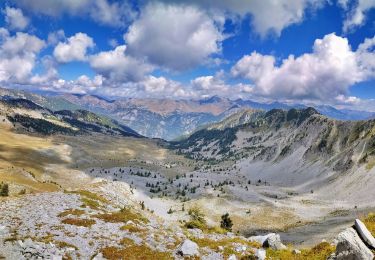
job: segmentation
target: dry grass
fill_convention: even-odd
[[[270,259],[285,260],[324,260],[328,258],[331,254],[335,252],[335,247],[330,245],[328,242],[323,242],[310,249],[303,249],[301,250],[301,254],[293,254],[292,251],[288,250],[277,250],[267,249],[267,255]]]
[[[207,247],[215,251],[219,252],[219,246],[221,246],[224,248],[223,255],[227,257],[232,254],[237,254],[237,252],[235,252],[233,248],[233,244],[241,244],[245,246],[249,249],[250,248],[259,248],[262,246],[258,243],[245,240],[238,237],[234,238],[229,238],[218,240],[214,240],[206,238],[189,238],[193,241],[197,243],[199,247],[204,248],[202,247]]]
[[[92,219],[85,219],[71,218],[67,218],[62,220],[62,223],[71,225],[87,227],[91,227],[92,225],[96,223],[96,221]]]
[[[74,191],[70,193],[73,193],[78,194],[89,199],[98,201],[104,203],[109,203],[109,201],[103,197],[95,193],[85,190],[80,190],[78,191]]]
[[[122,240],[119,243],[125,247],[107,247],[102,249],[101,251],[103,255],[106,259],[137,260],[151,260],[155,259],[162,260],[166,260],[173,259],[172,255],[167,252],[162,252],[154,250],[143,244],[139,245],[135,244],[131,239],[126,238]]]
[[[132,210],[128,208],[124,208],[117,212],[116,212],[100,214],[94,215],[94,217],[101,219],[106,222],[118,223],[122,222],[126,223],[128,221],[132,221],[135,223],[146,223],[150,222],[143,216],[139,213],[135,212]]]
[[[69,209],[64,211],[59,214],[58,213],[58,217],[65,217],[69,215],[80,216],[86,212],[84,210],[76,209]]]
[[[89,199],[84,197],[82,198],[81,199],[82,203],[83,203],[82,207],[90,207],[88,208],[94,209],[96,210],[100,208],[100,203],[98,201]]]
[[[365,217],[361,218],[361,219],[373,236],[375,236],[375,213],[371,213],[369,214]]]
[[[127,224],[123,226],[119,229],[133,233],[137,233],[145,231],[146,230],[139,227],[129,224]]]

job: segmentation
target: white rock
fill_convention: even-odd
[[[301,254],[301,251],[297,249],[293,249],[292,252],[294,254]]]
[[[355,228],[359,235],[366,243],[369,246],[373,249],[375,249],[375,239],[366,227],[364,223],[358,219],[356,219],[355,222]]]
[[[255,254],[255,256],[256,256],[258,260],[265,260],[266,258],[266,251],[263,249],[258,249]]]
[[[221,251],[225,250],[224,249],[224,247],[222,246],[218,246],[218,249]]]
[[[178,253],[182,255],[183,256],[194,256],[199,255],[199,249],[198,245],[194,242],[188,239],[186,239],[181,245],[178,250]]]
[[[233,254],[229,256],[228,259],[229,260],[237,260],[237,257]]]
[[[280,235],[278,234],[270,233],[272,234],[269,234],[266,240],[263,244],[263,246],[273,248],[271,249],[278,250],[282,250],[287,248],[281,241]]]
[[[335,259],[340,260],[372,260],[374,257],[373,253],[367,247],[360,238],[357,233],[353,228],[349,228],[339,234],[337,238],[338,243],[337,243]]]

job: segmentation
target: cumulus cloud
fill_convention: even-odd
[[[142,57],[146,57],[149,62],[153,64],[161,67],[178,71],[187,69],[203,63],[210,55],[221,52],[221,41],[225,38],[222,34],[222,27],[219,23],[217,18],[213,18],[209,16],[205,12],[194,6],[167,4],[152,2],[145,6],[141,13],[141,15],[130,27],[124,38],[128,45],[129,53],[134,56]]]
[[[220,72],[217,75],[201,76],[191,80],[190,84],[193,92],[194,92],[196,97],[206,97],[215,95],[224,96],[230,98],[237,98],[248,97],[252,93],[253,89],[250,85],[241,83],[232,85],[226,84]]]
[[[99,23],[112,26],[122,26],[136,16],[136,12],[132,8],[128,1],[120,1],[122,2],[103,0],[55,0],[51,1],[41,0],[13,0],[17,5],[25,10],[29,10],[35,13],[49,16],[56,17],[66,14],[74,16],[86,17],[90,17]]]
[[[58,62],[65,63],[73,61],[84,61],[87,59],[86,54],[88,49],[94,47],[94,43],[93,39],[84,33],[78,33],[73,36],[67,39],[67,41],[58,43],[53,52],[54,56]]]
[[[213,1],[209,0],[191,0],[189,3],[213,12],[219,12],[226,15],[230,18],[243,17],[250,15],[252,19],[252,25],[255,31],[262,36],[265,36],[269,33],[273,33],[279,36],[283,29],[293,24],[301,22],[304,18],[306,11],[311,9],[314,10],[324,5],[325,1],[323,0],[280,0],[276,1],[272,0],[238,0],[234,1],[222,0],[217,0]],[[171,3],[171,2],[180,3],[180,0],[163,0],[164,2]]]
[[[15,83],[22,83],[27,81],[31,74],[36,62],[37,55],[45,45],[44,41],[34,36],[22,32],[18,32],[12,37],[6,29],[2,29],[0,35],[0,82]]]
[[[23,15],[23,13],[21,9],[14,8],[7,6],[3,12],[4,12],[5,17],[5,21],[9,29],[14,30],[23,30],[27,27],[29,23],[29,19]]]
[[[371,52],[371,46],[374,46],[374,39],[368,39],[355,51],[352,50],[346,38],[339,37],[334,34],[330,34],[321,39],[317,39],[314,44],[312,53],[305,54],[298,57],[290,56],[284,60],[277,67],[275,57],[268,55],[262,55],[256,52],[246,55],[241,59],[232,67],[231,72],[234,77],[240,77],[251,80],[255,85],[254,92],[260,95],[277,98],[304,99],[329,100],[347,95],[349,87],[356,83],[374,78],[374,52]]]
[[[348,0],[339,0],[338,2],[347,13],[347,17],[343,24],[343,32],[347,32],[351,30],[364,24],[366,20],[366,13],[371,9],[375,8],[375,1],[371,0],[359,0],[353,4]]]
[[[141,60],[128,55],[126,56],[127,46],[121,45],[110,51],[104,51],[90,57],[90,63],[91,66],[96,72],[113,81],[139,81],[143,79],[144,75],[148,73],[152,70],[152,66],[149,65]]]

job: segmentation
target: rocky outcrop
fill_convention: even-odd
[[[362,239],[371,249],[375,249],[375,239],[366,227],[364,223],[358,219],[356,219],[355,222],[355,228],[359,235]]]
[[[280,235],[279,234],[272,233],[262,236],[253,236],[248,239],[251,241],[260,243],[263,247],[267,247],[271,248],[275,250],[281,250],[286,249],[286,247],[281,241]]]
[[[374,257],[374,255],[361,239],[354,228],[349,228],[339,234],[337,238],[337,243],[336,252],[335,256],[330,259],[338,260],[372,260]]]

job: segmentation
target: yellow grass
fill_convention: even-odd
[[[166,252],[161,252],[154,250],[143,244],[139,245],[135,244],[132,240],[128,239],[123,239],[120,243],[125,247],[107,247],[102,249],[101,251],[103,255],[106,259],[131,260],[154,260],[152,259],[165,260],[174,259],[170,253]]]
[[[101,219],[106,222],[108,222],[117,223],[122,222],[126,223],[128,221],[132,221],[135,223],[147,223],[150,221],[140,214],[128,208],[124,208],[119,211],[110,213],[98,214],[93,216],[100,219]]]
[[[87,219],[71,218],[67,218],[62,220],[62,223],[71,225],[87,227],[91,227],[92,225],[96,223],[96,221],[92,219]]]
[[[368,230],[372,233],[373,236],[375,236],[375,213],[371,213],[369,214],[365,217],[361,218],[361,219],[366,226]]]
[[[301,250],[301,254],[293,254],[291,250],[277,250],[277,251],[270,249],[267,250],[267,256],[269,259],[286,260],[324,260],[328,258],[331,254],[335,252],[335,247],[330,245],[328,242],[323,242],[310,249],[303,249]]]

